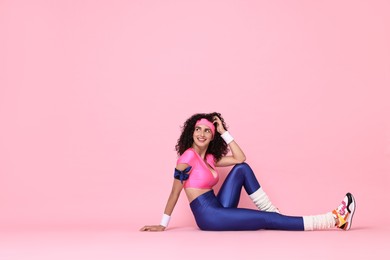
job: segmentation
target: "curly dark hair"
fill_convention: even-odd
[[[193,135],[195,128],[196,123],[199,119],[204,118],[213,123],[213,117],[218,116],[221,120],[224,127],[227,130],[225,122],[220,113],[215,112],[211,113],[200,113],[192,115],[191,117],[187,119],[182,127],[182,132],[176,144],[175,149],[180,157],[188,148],[192,147],[193,143]],[[228,146],[219,133],[215,130],[215,135],[213,140],[210,143],[206,152],[206,154],[212,154],[215,158],[218,162],[222,157],[228,153]]]

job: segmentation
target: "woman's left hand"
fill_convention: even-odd
[[[152,225],[150,226],[145,226],[140,229],[140,231],[164,231],[166,227],[159,225]]]
[[[216,124],[217,128],[216,126],[216,130],[218,131],[218,133],[222,134],[226,131],[224,127],[223,126],[221,119],[217,116],[214,116],[213,120],[213,124]]]

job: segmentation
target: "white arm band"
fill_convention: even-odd
[[[169,223],[171,217],[169,215],[165,214],[163,214],[160,224],[162,226],[167,227]]]
[[[225,131],[221,136],[227,144],[231,143],[234,139],[231,134],[227,131]]]

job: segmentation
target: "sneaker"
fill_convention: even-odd
[[[338,208],[332,211],[332,212],[334,216],[338,221],[337,227],[344,230],[348,230],[351,228],[353,215],[354,215],[356,204],[355,200],[352,194],[348,192],[341,203],[338,207]]]

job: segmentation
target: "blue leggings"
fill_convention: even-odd
[[[303,217],[297,217],[287,216],[277,213],[241,208],[237,208],[239,201],[242,187],[244,187],[247,193],[251,194],[260,188],[260,186],[251,168],[245,163],[235,165],[228,175],[216,197],[213,190],[206,192],[195,199],[189,204],[194,215],[197,225],[201,230],[218,231],[258,230],[260,229],[289,230],[304,231]]]

